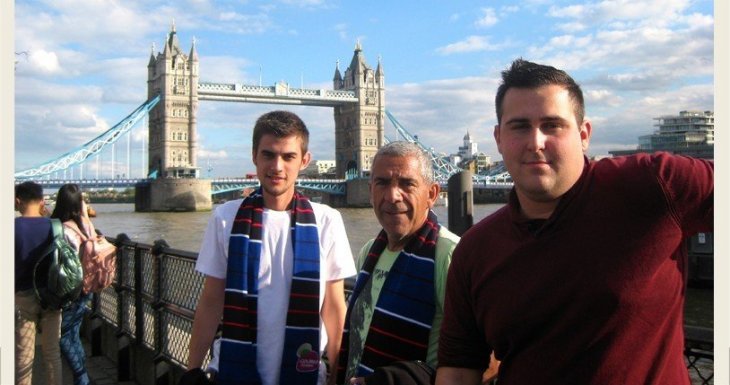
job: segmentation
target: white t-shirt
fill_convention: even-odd
[[[263,224],[262,243],[259,272],[259,281],[257,346],[257,367],[264,385],[278,385],[284,342],[284,334],[292,276],[293,262],[293,248],[290,238],[291,214],[287,211],[277,211],[264,209],[262,220]],[[319,305],[321,310],[323,302],[326,281],[343,279],[355,275],[356,271],[343,221],[339,212],[326,205],[311,202],[317,225],[320,248],[320,294]],[[226,278],[229,241],[233,221],[242,201],[239,199],[225,203],[216,208],[208,223],[196,264],[196,270],[208,276],[222,279]],[[324,351],[327,341],[326,329],[320,317],[320,356]],[[321,361],[319,384],[324,384],[326,374],[324,365]],[[217,359],[208,366],[217,370]]]

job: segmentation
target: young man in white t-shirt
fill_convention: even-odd
[[[233,350],[222,349],[219,366],[239,358],[224,356],[250,342],[226,338],[226,325],[237,325],[236,320],[226,320],[225,314],[239,307],[229,302],[233,285],[226,278],[230,270],[228,252],[237,253],[237,241],[231,246],[231,240],[245,238],[246,245],[260,243],[260,254],[257,260],[258,271],[253,290],[242,288],[243,296],[255,297],[253,309],[255,339],[253,345],[255,368],[245,368],[246,364],[238,364],[231,372],[247,371],[254,375],[238,375],[253,383],[275,385],[284,380],[285,366],[292,367],[291,357],[297,360],[293,378],[300,384],[299,372],[314,372],[307,378],[319,384],[324,384],[327,373],[320,357],[326,352],[329,362],[336,362],[339,351],[346,309],[343,279],[356,274],[354,263],[341,216],[339,212],[325,205],[310,202],[295,192],[295,182],[299,172],[307,167],[312,155],[308,151],[308,130],[299,117],[288,111],[273,111],[263,115],[257,120],[253,133],[253,158],[261,188],[245,200],[230,201],[216,208],[208,224],[195,268],[205,275],[204,287],[197,306],[189,349],[188,370],[181,380],[181,384],[204,384],[205,376],[201,367],[222,319],[224,324],[223,339]],[[319,352],[311,352],[301,347],[294,356],[288,351],[291,341],[286,341],[291,326],[287,314],[296,313],[291,303],[306,295],[295,293],[292,287],[294,266],[298,263],[295,256],[298,250],[319,254],[319,309]],[[310,229],[316,224],[316,237],[319,248],[318,253],[314,244],[296,247],[302,236],[293,235],[302,226],[294,214],[303,211],[309,213],[310,223],[302,225]],[[258,197],[258,219],[249,220],[251,229],[260,226],[260,235],[237,234],[237,222],[246,222],[240,215]],[[241,380],[224,380],[222,371],[215,383],[236,382]],[[310,297],[316,296],[316,287]]]

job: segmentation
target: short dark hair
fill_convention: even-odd
[[[294,135],[302,139],[302,155],[308,151],[309,132],[304,122],[295,114],[289,111],[277,110],[262,114],[257,120],[253,130],[253,152],[256,153],[261,139],[266,134],[272,135],[278,138],[284,138]]]
[[[37,183],[31,181],[27,181],[19,184],[15,186],[15,198],[22,202],[34,202],[43,200],[43,190],[42,186]]]
[[[509,88],[521,88],[532,89],[548,85],[560,85],[567,89],[572,100],[577,123],[579,126],[582,122],[585,115],[585,109],[583,93],[579,85],[564,71],[555,68],[551,66],[543,65],[531,62],[518,58],[512,62],[511,67],[507,70],[502,71],[502,82],[497,91],[495,99],[495,104],[498,124],[500,125],[503,111],[503,104],[504,98]]]

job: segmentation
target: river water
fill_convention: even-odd
[[[97,211],[97,217],[92,219],[96,227],[106,235],[114,237],[123,232],[133,241],[150,244],[159,239],[164,239],[173,248],[197,253],[211,212],[139,213],[134,212],[134,204],[106,204],[92,203],[93,208]],[[376,235],[380,228],[371,208],[340,208],[353,255],[357,254],[363,244]],[[709,289],[697,289],[689,288],[688,293],[685,314],[687,324],[713,328],[713,291]],[[480,204],[474,206],[473,214],[475,223],[502,207],[504,204]],[[436,206],[434,210],[442,224],[448,224],[448,209],[444,206]]]
[[[125,233],[132,241],[151,244],[158,239],[164,239],[172,247],[176,249],[198,252],[208,220],[212,212],[177,212],[135,213],[133,204],[104,204],[92,203],[92,207],[96,210],[97,217],[92,218],[94,225],[107,236],[115,237],[120,233]],[[371,208],[340,208],[351,248],[354,256],[364,243],[375,236],[380,228]],[[487,204],[483,205],[474,205],[473,215],[475,223],[503,206],[502,204]],[[446,206],[436,206],[434,210],[438,217],[440,222],[444,224],[448,224],[448,211]]]

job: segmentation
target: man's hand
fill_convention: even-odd
[[[180,379],[177,385],[208,385],[213,384],[207,377],[204,371],[200,368],[197,368],[186,371]]]
[[[350,385],[365,385],[366,383],[365,378],[363,377],[354,377],[350,379]]]

